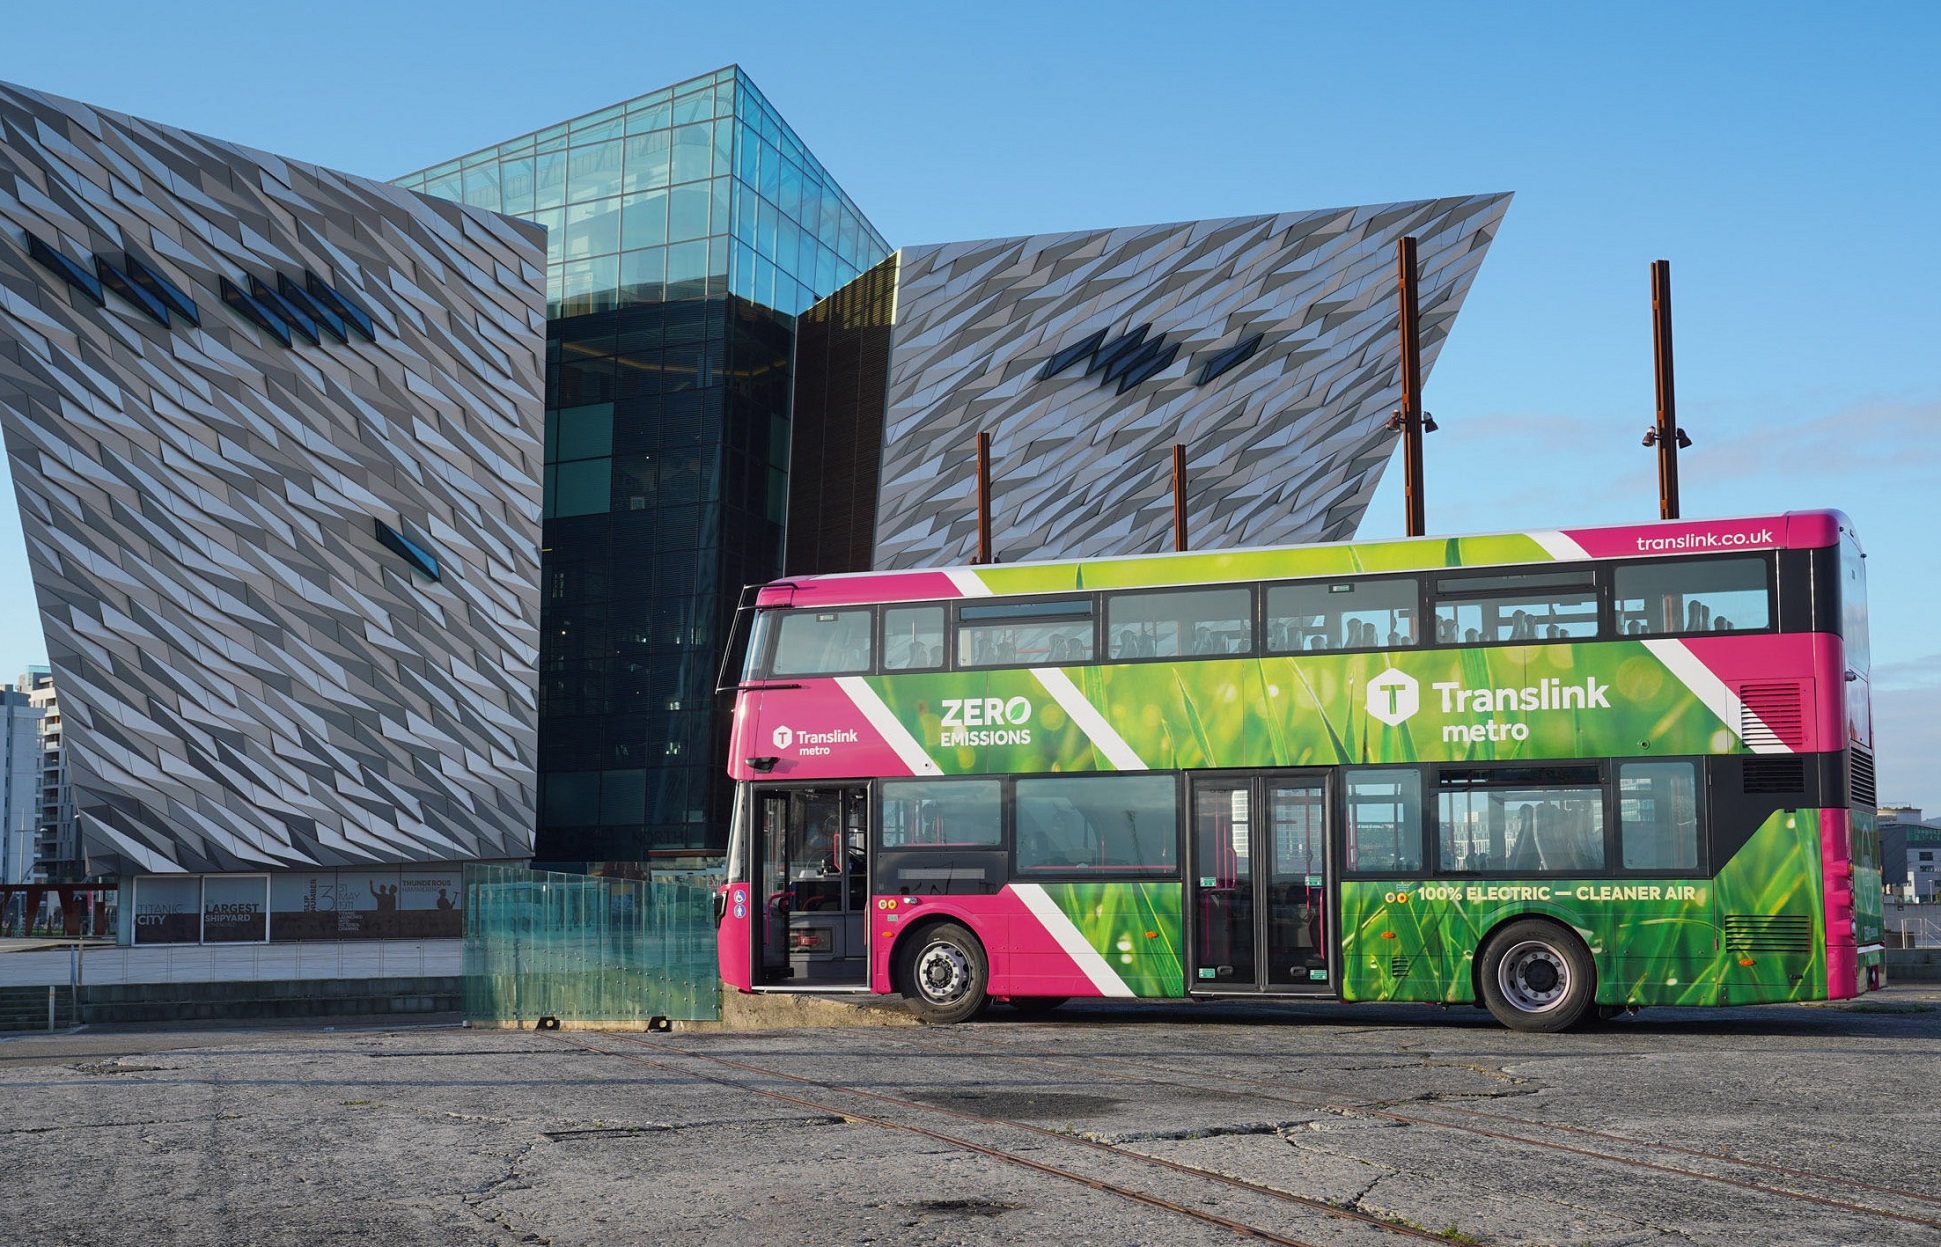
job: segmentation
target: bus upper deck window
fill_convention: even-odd
[[[1091,662],[1094,655],[1094,627],[1091,598],[959,606],[958,612],[957,663],[958,667],[1033,666]]]
[[[1196,589],[1112,594],[1106,599],[1108,654],[1113,659],[1148,657],[1210,656],[1247,654],[1252,651],[1252,592],[1244,587]]]
[[[1770,563],[1763,557],[1668,560],[1619,566],[1613,571],[1618,628],[1621,635],[1646,635],[1763,630],[1771,625]]]
[[[942,606],[888,607],[884,612],[883,639],[883,670],[936,670],[944,665],[944,610]]]
[[[1268,590],[1266,630],[1269,651],[1281,653],[1328,650],[1393,649],[1417,645],[1418,587],[1413,578],[1305,583],[1275,586]]]
[[[1599,634],[1598,597],[1591,570],[1504,573],[1440,577],[1436,584],[1436,636],[1439,644],[1450,645],[1594,638]]]
[[[827,675],[866,672],[871,666],[872,611],[865,609],[825,611],[792,611],[780,615],[770,673],[777,676]]]

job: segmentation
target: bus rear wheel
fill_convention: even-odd
[[[1595,968],[1588,950],[1575,935],[1557,924],[1537,919],[1523,919],[1508,924],[1493,937],[1484,950],[1480,976],[1484,1002],[1500,1023],[1513,1030],[1544,1033],[1563,1031],[1577,1023],[1594,1004]]]
[[[904,951],[897,983],[917,1018],[932,1024],[950,1024],[965,1021],[978,1013],[987,1004],[988,962],[981,944],[971,932],[955,922],[943,922],[920,932]]]

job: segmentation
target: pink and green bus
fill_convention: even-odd
[[[740,789],[718,934],[722,979],[740,990],[900,993],[928,1021],[962,1021],[995,1000],[1029,1013],[1078,997],[1168,999],[1242,996],[1484,1004],[1507,1026],[1545,1032],[1632,1008],[1842,999],[1882,986],[1881,891],[1872,761],[1863,557],[1848,520],[1825,511],[1742,519],[797,578],[760,588],[736,707],[730,770]]]

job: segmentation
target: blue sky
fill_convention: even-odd
[[[1518,196],[1425,391],[1442,429],[1428,441],[1426,498],[1432,532],[1637,521],[1656,517],[1655,463],[1638,441],[1652,414],[1648,263],[1673,262],[1680,419],[1697,443],[1682,460],[1685,514],[1699,517],[1837,505],[1853,516],[1869,552],[1882,798],[1941,810],[1941,731],[1929,709],[1941,698],[1941,555],[1920,522],[1941,485],[1941,330],[1931,204],[1941,203],[1941,91],[1932,86],[1941,6],[1661,5],[1020,4],[398,3],[33,6],[9,15],[0,78],[371,176],[392,177],[729,62],[740,62],[894,245],[1511,189]],[[11,496],[0,507],[0,676],[44,655]],[[1389,474],[1362,530],[1371,537],[1401,532],[1399,480]]]

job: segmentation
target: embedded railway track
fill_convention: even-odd
[[[1103,1080],[1195,1091],[1242,1087],[1249,1096],[1304,1109],[1369,1117],[1464,1134],[1500,1143],[1540,1149],[1666,1176],[1716,1184],[1941,1231],[1941,1197],[1798,1168],[1576,1126],[1543,1122],[1439,1103],[1426,1110],[1402,1113],[1391,1108],[1340,1103],[1321,1089],[1185,1069],[1156,1061],[1088,1053],[1082,1066],[1068,1057],[1029,1052],[1024,1045],[953,1027],[950,1038],[1041,1067],[1079,1074],[1090,1084]],[[1595,1141],[1635,1149],[1647,1155],[1689,1158],[1830,1189],[1883,1196],[1921,1206],[1921,1212],[1901,1211],[1740,1177],[1734,1177],[1658,1160],[1648,1160],[1590,1146]],[[886,1032],[885,1040],[948,1055],[961,1055],[962,1047]],[[1583,1144],[1533,1137],[1546,1132],[1589,1141]],[[1445,1118],[1460,1117],[1491,1124],[1470,1124]],[[1122,1072],[1111,1067],[1131,1067],[1144,1073]]]
[[[987,1116],[834,1082],[809,1078],[753,1063],[610,1032],[602,1038],[653,1051],[655,1056],[603,1047],[567,1035],[553,1036],[560,1042],[597,1055],[611,1057],[886,1130],[907,1133],[1052,1178],[1073,1183],[1246,1237],[1287,1247],[1320,1247],[1314,1242],[1268,1226],[1208,1211],[1134,1183],[1164,1173],[1330,1221],[1352,1223],[1384,1236],[1449,1242],[1443,1235],[1339,1205],[1202,1168],[1126,1150],[1104,1142],[1010,1118]],[[1106,1176],[1029,1157],[1012,1148],[919,1124],[923,1117],[954,1119],[980,1127],[1025,1134],[1037,1142],[1050,1139],[1091,1156],[1105,1155],[1126,1172]],[[895,1118],[764,1085],[777,1080],[827,1096],[865,1100],[897,1113]]]

